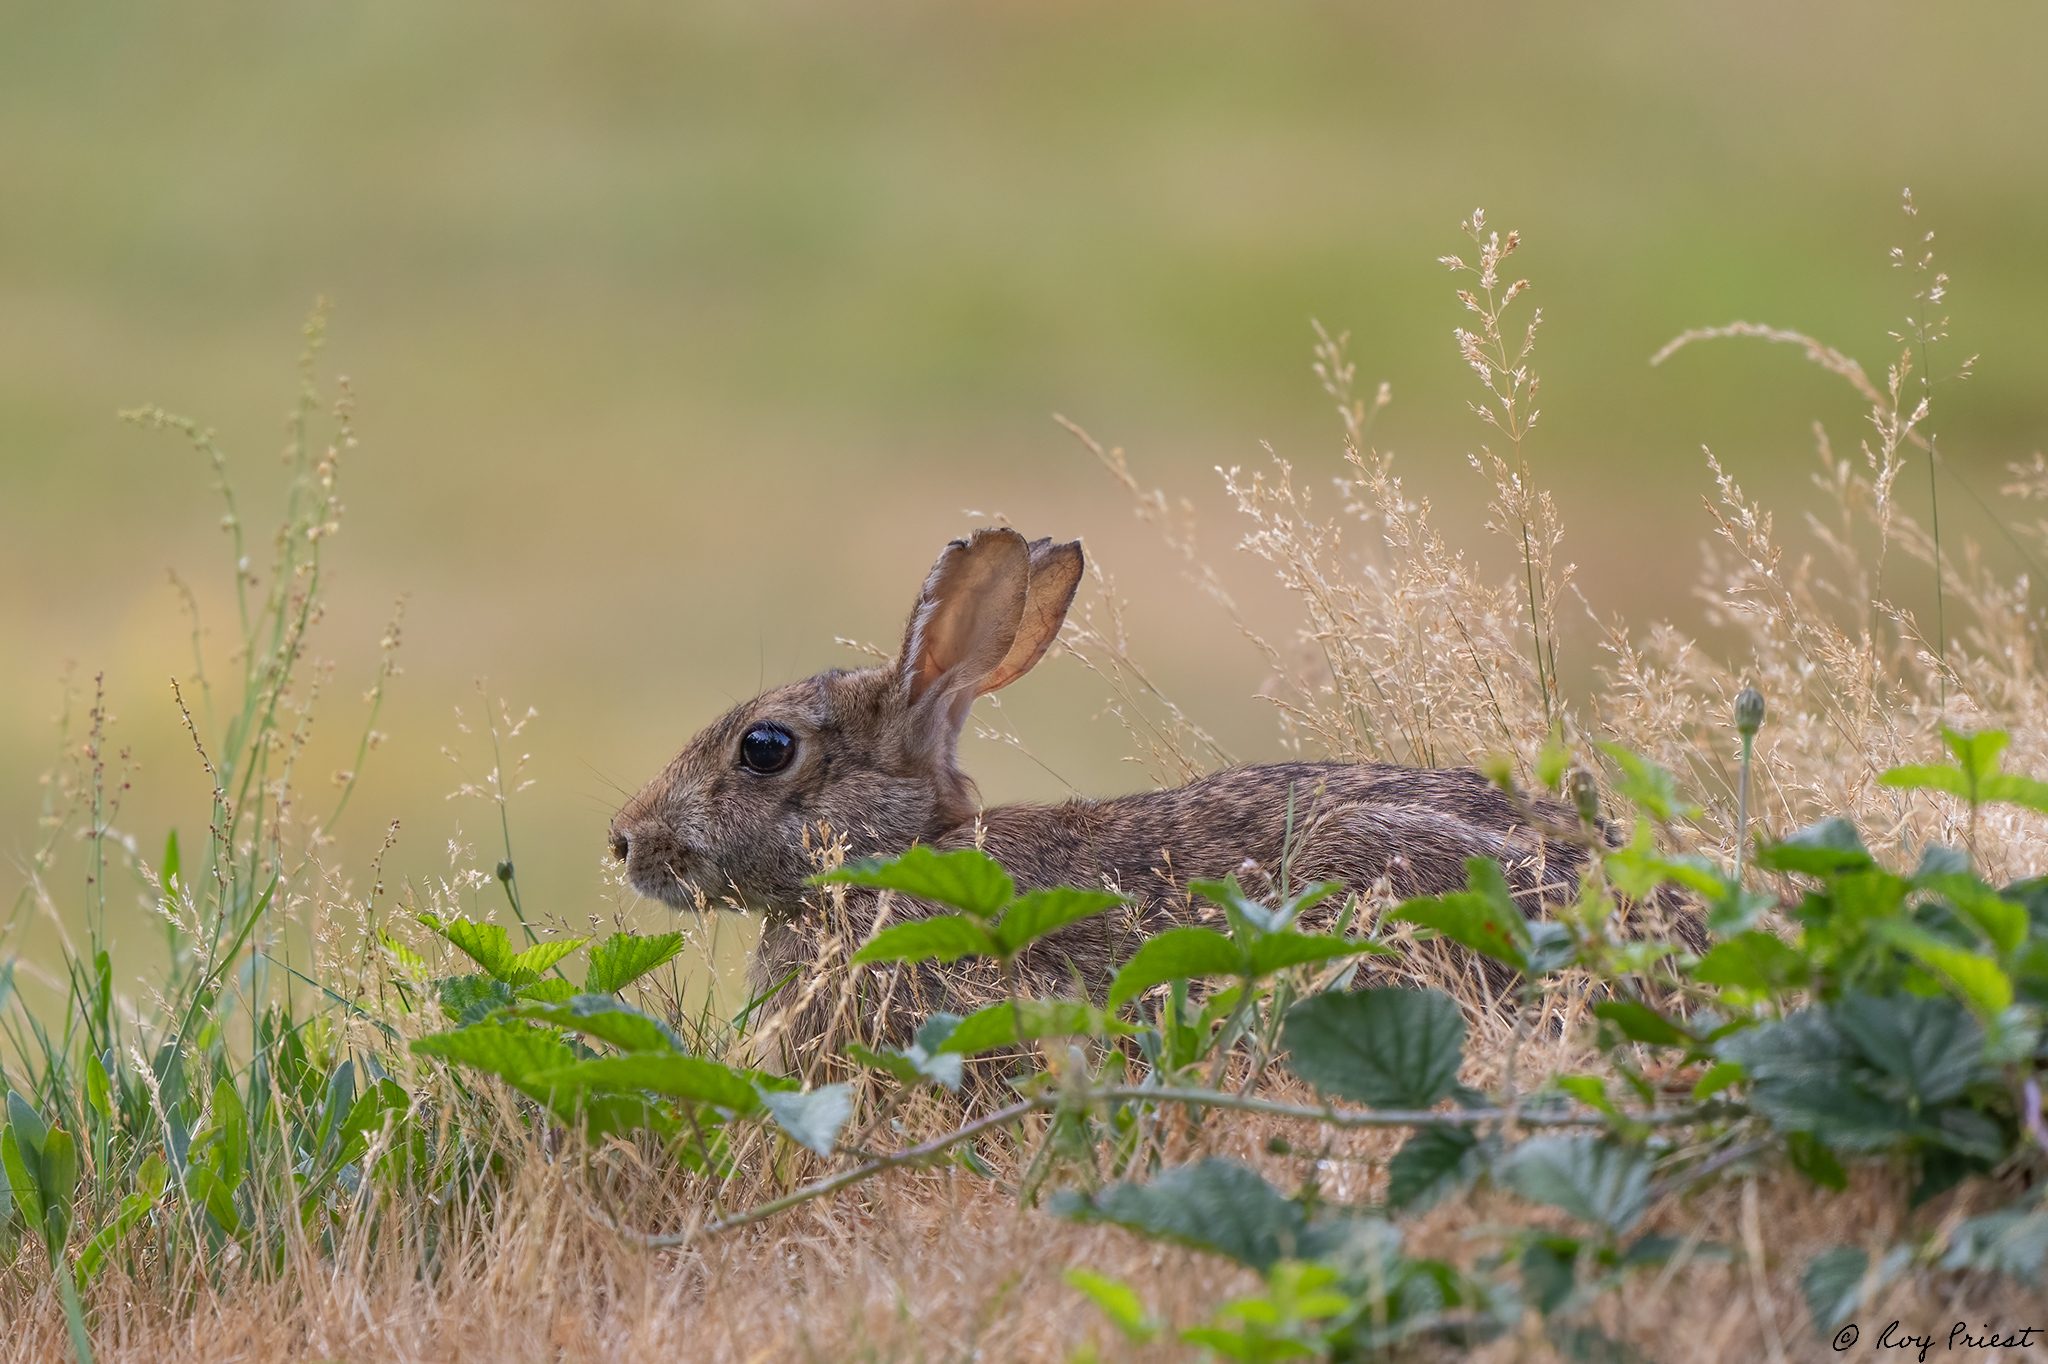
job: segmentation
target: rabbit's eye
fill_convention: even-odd
[[[764,724],[755,726],[747,731],[740,744],[740,761],[747,769],[758,774],[773,774],[786,768],[794,756],[795,739],[787,730],[775,725]]]

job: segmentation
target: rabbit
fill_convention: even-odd
[[[850,888],[834,924],[828,894],[808,884],[828,840],[849,858],[895,855],[920,842],[941,850],[980,846],[1008,869],[1022,890],[1057,885],[1106,886],[1129,896],[1128,908],[1074,924],[1034,943],[1017,961],[1020,983],[1037,993],[1103,992],[1116,969],[1149,932],[1200,917],[1186,884],[1284,863],[1293,885],[1333,881],[1356,893],[1378,887],[1402,898],[1463,889],[1468,857],[1495,857],[1525,913],[1573,897],[1587,853],[1576,816],[1554,799],[1517,802],[1474,770],[1426,770],[1374,763],[1286,762],[1229,768],[1178,787],[1111,798],[981,807],[974,782],[958,767],[957,743],[974,701],[1024,677],[1056,640],[1083,573],[1083,548],[994,527],[948,543],[925,578],[893,664],[828,672],[770,690],[711,723],[611,821],[611,849],[633,887],[676,908],[734,907],[760,913],[765,923],[749,975],[756,997],[782,986],[793,994],[783,1025],[794,1038],[820,1034],[847,1002],[801,977],[833,947],[844,959],[880,921],[883,894]],[[891,975],[895,968],[874,968],[852,1022],[900,1041],[930,1009],[989,999],[989,968],[964,964]],[[935,912],[933,907],[887,896],[891,918]]]

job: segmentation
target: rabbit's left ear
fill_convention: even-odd
[[[1017,531],[1005,529],[985,529],[948,545],[933,566],[911,616],[897,665],[907,702],[914,707],[937,700],[958,728],[974,698],[986,690],[985,681],[999,671],[1015,646],[1026,613],[1031,579],[1031,549]]]
[[[1084,559],[1079,541],[1054,544],[1049,537],[1029,543],[1029,578],[1021,620],[1013,644],[996,670],[980,683],[978,694],[988,694],[1011,683],[1035,666],[1057,637],[1074,598],[1083,571]]]

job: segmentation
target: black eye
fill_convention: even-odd
[[[775,725],[762,724],[754,726],[745,733],[740,745],[740,761],[749,771],[765,775],[779,772],[788,766],[795,753],[795,739],[787,730]]]

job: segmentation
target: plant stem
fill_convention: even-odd
[[[1518,1112],[1512,1108],[1340,1110],[1326,1105],[1305,1105],[1210,1089],[1169,1089],[1135,1084],[1039,1096],[1019,1101],[903,1151],[880,1156],[728,1218],[715,1220],[684,1232],[648,1236],[614,1224],[612,1230],[650,1249],[672,1248],[755,1223],[862,1182],[888,1170],[930,1164],[957,1145],[1035,1113],[1102,1104],[1164,1102],[1315,1121],[1340,1129],[1418,1128],[1474,1128],[1511,1118],[1523,1126],[1542,1128],[1603,1128],[1610,1117],[1593,1110]],[[1711,1101],[1682,1108],[1653,1110],[1630,1117],[1630,1121],[1653,1127],[1680,1127],[1737,1116],[1745,1111],[1741,1105]]]

